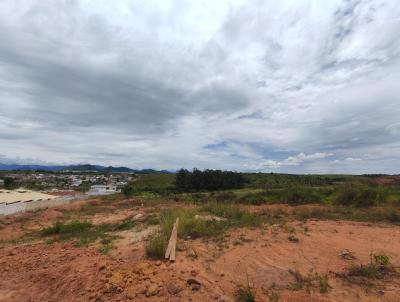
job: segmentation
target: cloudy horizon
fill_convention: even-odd
[[[112,1],[27,1],[17,0],[0,2],[0,152],[0,163],[93,164],[174,170],[181,168],[214,168],[230,170],[299,173],[400,173],[400,6],[396,0],[268,1]]]

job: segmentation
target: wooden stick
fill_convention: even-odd
[[[166,259],[170,258],[170,254],[172,250],[173,246],[173,241],[174,243],[173,237],[174,239],[174,234],[176,233],[177,225],[177,221],[179,221],[179,218],[177,218],[177,220],[173,225],[173,226],[171,234],[167,248],[165,255],[165,259]]]
[[[170,254],[170,261],[175,261],[176,256],[176,252],[177,234],[179,222],[179,218],[177,218],[175,225],[175,229],[173,231],[173,237],[172,248]]]
[[[175,227],[175,222],[173,225],[173,230],[172,228],[171,234],[167,248],[165,255],[165,259],[169,259],[171,250],[172,248],[172,247],[173,231]]]

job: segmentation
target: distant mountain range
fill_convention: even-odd
[[[75,171],[80,172],[90,172],[113,173],[134,173],[143,174],[166,173],[172,173],[165,170],[144,169],[138,170],[125,167],[116,167],[110,166],[106,167],[104,166],[87,164],[73,165],[32,165],[10,164],[4,164],[0,163],[0,171],[36,171],[59,172]]]

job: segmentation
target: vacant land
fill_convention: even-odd
[[[0,218],[0,301],[240,301],[397,301],[400,294],[399,258],[400,244],[400,211],[398,195],[398,179],[380,177],[346,180],[339,184],[329,176],[312,184],[293,187],[293,179],[286,180],[290,185],[277,185],[270,189],[257,187],[267,178],[252,179],[245,188],[230,191],[212,192],[170,193],[162,190],[173,185],[169,175],[138,180],[137,193],[130,197],[118,195],[77,202],[66,206]],[[162,259],[176,217],[180,219],[175,263]],[[352,187],[343,186],[352,182]]]

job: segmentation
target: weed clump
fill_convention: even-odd
[[[111,241],[117,238],[116,236],[110,234],[110,233],[129,229],[134,226],[134,222],[128,219],[121,222],[113,224],[108,224],[94,225],[88,221],[73,221],[65,223],[61,222],[57,222],[50,227],[41,230],[41,235],[47,237],[52,236],[52,239],[48,240],[48,243],[59,242],[71,240],[75,241],[78,246],[87,245],[99,239],[101,240],[101,244],[108,245],[107,249],[111,249]],[[107,240],[107,244],[102,244],[103,240]]]
[[[247,279],[246,285],[242,286],[239,286],[234,294],[235,300],[237,302],[255,302],[255,293],[253,288],[250,284],[249,278],[246,272],[246,281]]]
[[[296,291],[299,290],[306,289],[308,293],[315,289],[319,289],[319,293],[324,293],[328,292],[331,287],[329,284],[327,275],[323,276],[322,276],[316,272],[312,273],[312,272],[308,273],[306,276],[302,275],[299,271],[288,270],[293,275],[294,279],[295,279],[293,283],[290,284],[289,289]]]
[[[92,227],[92,223],[88,221],[73,221],[68,223],[56,222],[53,226],[46,228],[45,227],[42,231],[42,235],[46,236],[55,235],[77,235],[86,231]]]
[[[178,216],[180,220],[178,230],[178,236],[182,238],[190,237],[191,239],[202,238],[220,238],[229,227],[255,227],[261,225],[261,218],[255,214],[242,210],[237,206],[213,202],[205,205],[197,209],[168,209],[161,212],[160,217],[161,232],[166,236],[170,236],[173,224]],[[210,214],[222,219],[204,219],[199,214],[204,213]]]
[[[295,243],[299,243],[299,238],[293,235],[289,235],[287,238],[288,240]]]
[[[147,257],[153,259],[162,259],[164,258],[167,246],[167,239],[165,235],[163,234],[156,234],[151,237],[147,243],[145,248],[145,252]]]
[[[258,215],[249,212],[241,209],[237,206],[233,205],[229,205],[218,203],[209,203],[205,205],[199,210],[207,212],[213,215],[227,219],[226,223],[230,226],[245,227],[256,227],[260,226],[262,221]]]
[[[370,279],[383,279],[391,274],[395,273],[395,269],[390,264],[390,257],[384,254],[370,254],[370,262],[367,264],[363,264],[351,266],[348,270],[346,277],[358,277]]]
[[[178,216],[180,220],[178,228],[178,236],[183,238],[190,237],[191,239],[202,238],[206,238],[217,237],[221,235],[226,229],[227,225],[225,221],[215,221],[213,220],[209,221],[201,219],[197,219],[196,216],[198,212],[193,209],[184,209],[178,210],[166,210],[161,213],[160,218],[161,228],[162,232],[165,236],[169,236],[171,232],[173,224]]]
[[[245,287],[239,287],[235,293],[235,301],[238,302],[255,302],[255,296],[251,287],[247,286]]]

